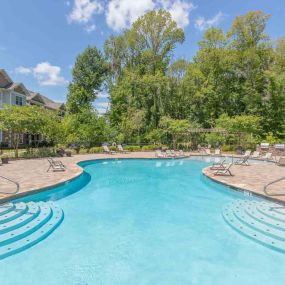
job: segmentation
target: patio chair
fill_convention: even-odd
[[[175,157],[176,156],[172,151],[174,150],[170,151],[171,150],[166,150],[166,156],[169,157]]]
[[[103,145],[103,149],[104,153],[111,154],[116,154],[116,152],[109,149],[110,148],[106,145]]]
[[[277,160],[277,165],[280,166],[285,166],[285,157],[280,157],[278,161]]]
[[[224,168],[226,169],[217,169],[214,173],[214,175],[229,176],[233,176],[232,172],[230,171],[230,167],[231,168],[233,164],[231,162],[229,165]]]
[[[186,155],[183,150],[179,150],[176,154],[177,157],[186,157]]]
[[[207,148],[203,151],[205,151],[206,155],[212,155],[211,152],[212,151],[208,148]]]
[[[118,146],[117,144],[118,151],[122,153],[129,153],[129,151],[123,149],[122,145],[120,143]]]
[[[177,157],[177,153],[173,150],[175,149],[171,149],[170,152],[171,153],[173,157]]]
[[[220,156],[221,155],[221,151],[218,147],[217,149],[215,149],[214,155],[216,156]]]
[[[220,161],[212,164],[213,165],[209,168],[212,170],[217,170],[222,169],[222,170],[226,168],[225,161],[226,163],[226,159],[224,159]]]
[[[254,151],[252,155],[251,154],[251,158],[259,158],[260,156],[260,152],[258,151]]]
[[[165,158],[164,152],[163,154],[161,151],[162,150],[156,150],[155,152],[155,156],[158,158]]]
[[[249,156],[245,156],[245,157],[239,159],[235,161],[235,165],[238,165],[249,166],[249,161],[248,163]]]
[[[262,157],[261,156],[262,159],[268,161],[272,159],[272,153],[268,152]]]
[[[66,169],[65,165],[60,161],[59,160],[55,160],[52,158],[48,158],[49,166],[47,170],[48,173],[51,168],[54,171],[65,171]]]
[[[242,157],[249,157],[251,154],[251,150],[246,150],[244,154],[243,153]]]

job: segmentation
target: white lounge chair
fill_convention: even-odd
[[[226,159],[224,159],[220,161],[212,164],[213,165],[209,168],[212,170],[222,170],[226,168],[225,161],[226,163]]]
[[[244,154],[243,153],[242,157],[249,157],[251,154],[251,150],[246,150]]]
[[[235,165],[238,165],[249,166],[249,161],[248,163],[249,156],[244,156],[246,157],[243,157],[235,161]]]
[[[163,154],[161,151],[162,150],[156,150],[155,152],[155,156],[158,158],[165,158],[164,152]]]
[[[48,158],[49,166],[47,170],[48,173],[51,168],[52,170],[53,171],[65,171],[66,169],[65,165],[60,161],[59,160],[55,160],[52,158]]]
[[[258,151],[254,151],[252,155],[250,156],[253,158],[259,158],[260,156],[260,152]]]
[[[220,156],[221,154],[221,150],[219,149],[215,149],[214,155],[216,156]]]
[[[268,161],[272,159],[272,153],[268,152],[263,156],[261,157],[262,159]]]
[[[212,155],[211,152],[212,151],[208,148],[206,148],[205,151],[206,155]]]
[[[129,151],[123,149],[122,145],[120,143],[118,146],[117,144],[118,151],[122,153],[129,153]]]
[[[285,157],[280,157],[278,161],[277,160],[277,165],[280,166],[285,166]]]
[[[173,153],[171,152],[173,151],[167,150],[166,151],[166,156],[169,157],[174,157],[177,156]]]
[[[230,171],[230,167],[231,168],[233,164],[231,162],[229,165],[224,168],[226,169],[217,169],[214,173],[214,175],[229,176],[233,176],[232,172]]]
[[[116,152],[109,149],[110,148],[106,145],[103,145],[103,149],[104,153],[112,154],[116,154]]]
[[[186,157],[186,155],[183,150],[179,150],[176,155],[178,156],[176,157]]]

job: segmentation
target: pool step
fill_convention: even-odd
[[[5,214],[0,216],[0,225],[12,220],[26,213],[27,209],[27,205],[26,204],[21,202],[22,203],[18,203],[15,205],[15,209],[12,210]]]
[[[226,205],[223,210],[223,216],[226,222],[234,229],[243,235],[263,245],[275,250],[285,253],[285,215],[283,215],[283,219],[279,218],[281,214],[275,210],[282,211],[282,206],[272,203],[252,201],[242,200],[238,200]]]
[[[61,208],[51,202],[30,202],[26,203],[17,203],[9,206],[13,209],[7,213],[10,213],[0,225],[0,260],[14,254],[22,251],[32,246],[47,237],[51,232],[57,228],[62,221],[64,216]]]
[[[40,213],[40,208],[38,204],[31,202],[32,203],[27,203],[27,205],[28,209],[26,213],[9,221],[3,224],[0,224],[0,241],[2,238],[2,234],[6,233],[25,225],[37,217]]]
[[[0,205],[0,216],[5,214],[15,209],[15,205],[12,203],[5,203],[7,204]]]

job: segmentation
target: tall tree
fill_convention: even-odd
[[[105,50],[113,70],[113,74],[120,75],[114,77],[109,86],[109,91],[111,95],[111,102],[112,108],[110,113],[110,117],[113,124],[123,128],[122,123],[125,117],[129,116],[128,108],[142,110],[145,115],[146,126],[145,131],[158,126],[160,117],[165,113],[165,103],[168,85],[166,73],[173,50],[177,44],[184,42],[184,34],[182,29],[178,28],[176,22],[172,20],[170,13],[162,10],[157,11],[151,11],[147,13],[134,22],[131,28],[116,38],[112,37],[105,42]]]
[[[101,90],[103,83],[107,76],[108,70],[108,66],[102,53],[95,47],[90,47],[90,46],[85,49],[83,53],[78,56],[72,71],[73,79],[69,86],[69,92],[67,100],[67,109],[69,113],[77,113],[83,110],[90,109],[92,108],[92,104],[96,98],[98,90]]]

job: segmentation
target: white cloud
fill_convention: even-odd
[[[43,63],[39,63],[34,67],[29,68],[21,66],[16,68],[15,72],[26,75],[31,74],[36,78],[40,85],[47,86],[56,86],[65,85],[69,82],[63,78],[60,74],[61,72],[61,67],[52,65],[48,62],[41,62]]]
[[[74,0],[74,5],[70,15],[69,14],[69,19],[71,22],[86,23],[90,22],[95,14],[99,14],[103,12],[103,7],[100,1],[96,0]]]
[[[222,20],[224,16],[225,15],[221,12],[218,12],[213,18],[209,19],[208,20],[203,17],[199,17],[195,22],[195,27],[201,31],[207,30],[208,28],[213,27],[219,25]]]
[[[106,14],[106,21],[109,27],[117,31],[129,27],[131,23],[133,23],[137,18],[141,16],[148,11],[155,8],[155,2],[152,0],[135,0],[137,1],[129,0],[111,0],[108,4]]]
[[[188,25],[190,21],[189,19],[190,13],[195,7],[191,2],[187,1],[175,0],[177,1],[168,1],[162,0],[162,4],[163,8],[169,11],[172,16],[173,20],[175,20],[178,26],[182,28],[187,26]]]
[[[109,27],[117,31],[127,28],[138,18],[144,14],[148,11],[154,9],[158,9],[162,8],[168,10],[171,14],[173,18],[177,23],[179,27],[186,27],[189,23],[189,17],[190,13],[195,7],[190,1],[176,0],[135,0],[137,1],[129,0],[111,0],[108,4],[106,11],[106,21]]]
[[[27,75],[31,73],[33,71],[29,68],[23,67],[24,66],[20,66],[16,68],[15,71],[15,72],[20,74]]]
[[[130,27],[131,24],[141,16],[147,12],[154,9],[164,9],[169,11],[179,27],[184,28],[189,24],[189,20],[190,12],[196,7],[188,0],[111,0],[107,1],[103,0],[74,0],[72,10],[68,17],[69,23],[74,22],[85,25],[84,29],[88,32],[94,31],[95,28],[94,21],[95,16],[104,12],[105,10],[105,17],[107,25],[113,30],[118,31]]]
[[[37,65],[33,70],[34,75],[41,85],[48,86],[52,86],[63,85],[67,84],[67,80],[66,80],[60,75],[61,69],[59,66],[54,66],[52,65],[48,62],[44,62],[37,64]]]
[[[96,27],[96,25],[95,24],[91,24],[91,25],[84,26],[86,27],[84,28],[87,33],[91,33],[91,32],[95,31]]]

